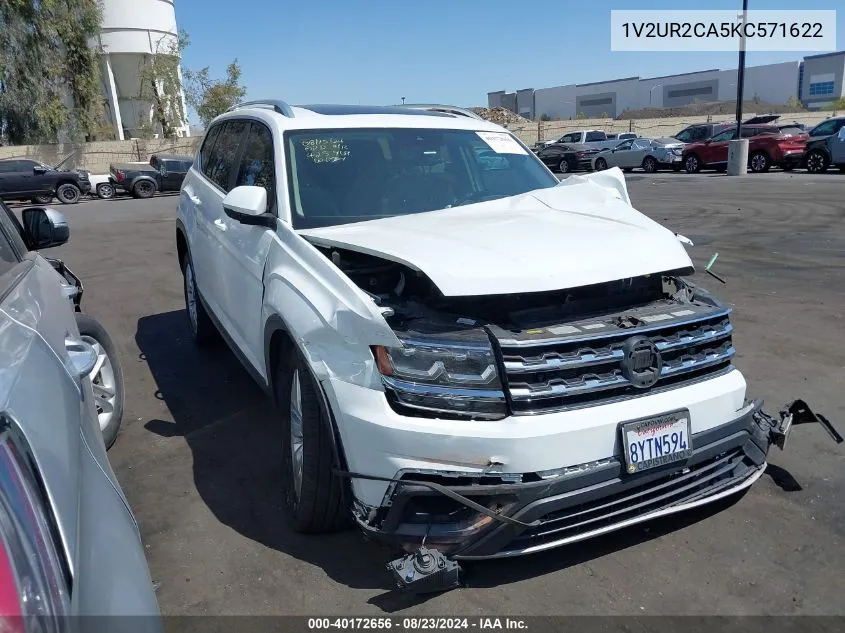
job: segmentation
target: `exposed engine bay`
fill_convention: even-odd
[[[483,326],[495,328],[497,337],[538,340],[555,335],[543,329],[564,323],[600,316],[608,318],[608,325],[625,328],[655,320],[654,315],[682,306],[690,310],[712,310],[716,304],[714,299],[682,279],[680,275],[692,273],[692,269],[625,279],[571,289],[547,292],[476,296],[446,297],[425,274],[402,264],[371,255],[336,248],[318,247],[328,258],[381,307],[388,308],[388,323],[397,332],[427,334],[454,334]]]

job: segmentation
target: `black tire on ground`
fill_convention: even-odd
[[[205,347],[217,341],[218,333],[214,324],[205,309],[199,294],[196,284],[192,264],[189,256],[185,255],[182,262],[183,282],[183,289],[189,326],[195,342],[200,347]],[[193,297],[194,312],[192,313],[189,297]]]
[[[837,168],[841,171],[839,172],[845,173],[845,165],[841,165]]]
[[[806,156],[805,163],[807,171],[811,173],[824,173],[829,166],[829,158],[825,152],[818,150],[813,150]]]
[[[81,191],[76,185],[69,183],[60,184],[56,191],[56,196],[62,204],[77,204],[81,196]]]
[[[562,158],[558,166],[558,171],[561,173],[570,173],[572,170],[568,159]]]
[[[132,192],[134,197],[142,199],[147,199],[153,197],[156,191],[155,184],[147,180],[141,180],[134,185]]]
[[[607,163],[605,159],[603,158],[598,158],[595,162],[595,167],[596,171],[602,171],[607,169]]]
[[[672,169],[673,172],[680,172],[682,168],[682,165],[680,164],[673,164]]]
[[[315,382],[308,367],[301,357],[297,349],[289,347],[286,356],[280,359],[275,370],[274,389],[282,420],[283,490],[287,518],[295,531],[303,533],[328,533],[343,530],[351,524],[350,515],[343,503],[343,482],[332,473],[333,463],[333,453],[330,421],[326,419],[326,413],[321,405]],[[291,448],[291,401],[294,372],[298,372],[300,388],[302,424],[302,478],[300,490],[297,496],[293,472],[293,458]]]
[[[643,161],[642,166],[645,172],[649,173],[653,173],[657,172],[658,168],[658,163],[654,158],[650,156],[646,156]]]
[[[108,450],[115,443],[122,421],[125,398],[125,391],[123,371],[116,348],[109,334],[99,322],[90,316],[80,313],[76,313],[76,321],[80,334],[84,338],[92,339],[97,342],[108,357],[113,372],[115,397],[113,414],[107,426],[102,429],[104,443]],[[95,405],[98,400],[95,393]]]
[[[792,171],[795,169],[795,165],[791,163],[790,163],[782,165],[782,170],[785,171]]]
[[[751,154],[749,158],[749,164],[753,173],[763,173],[768,171],[771,165],[771,161],[767,153],[763,151],[756,151]]]
[[[103,199],[111,199],[115,197],[116,193],[115,187],[110,183],[102,183],[97,185],[96,190],[96,194],[98,198]]]
[[[621,169],[624,171],[622,172],[629,173],[633,171],[633,168],[629,167],[626,167]]]
[[[699,157],[695,154],[689,154],[684,160],[684,167],[687,173],[696,173],[700,172],[701,168],[701,162]]]
[[[35,196],[30,200],[34,204],[46,205],[51,203],[53,199],[53,195],[48,194],[41,195]]]

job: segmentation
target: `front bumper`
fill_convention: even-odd
[[[632,525],[709,503],[748,488],[763,474],[770,442],[770,426],[758,419],[759,404],[745,406],[734,420],[692,435],[693,454],[686,460],[631,475],[627,473],[619,456],[576,466],[553,478],[511,483],[501,480],[494,483],[448,485],[446,476],[436,480],[459,494],[524,523],[534,523],[530,528],[504,524],[443,497],[433,490],[411,482],[398,484],[392,493],[387,511],[377,530],[362,521],[365,532],[398,548],[413,550],[425,535],[427,544],[457,559],[497,558],[532,553],[590,538]]]

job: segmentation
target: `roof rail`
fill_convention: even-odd
[[[479,120],[484,120],[481,116],[470,110],[453,106],[436,104],[398,104],[402,107],[413,109],[420,109],[451,114],[458,116],[463,116]]]
[[[270,107],[276,112],[288,118],[294,118],[293,110],[289,104],[280,100],[257,100],[238,103],[227,110],[229,112],[246,107]]]

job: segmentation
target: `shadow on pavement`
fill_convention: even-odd
[[[165,402],[175,422],[153,419],[144,424],[146,429],[162,437],[184,437],[193,454],[194,483],[200,496],[218,520],[249,539],[319,567],[336,582],[353,588],[378,589],[386,591],[368,601],[386,612],[396,612],[426,600],[428,596],[415,596],[392,591],[385,563],[393,557],[390,551],[366,540],[357,530],[331,535],[306,536],[292,532],[285,520],[281,496],[281,437],[272,402],[246,372],[222,341],[208,350],[198,350],[191,339],[184,309],[143,317],[138,321],[136,341],[157,385],[156,397]],[[463,563],[465,582],[472,587],[495,587],[550,573],[628,548],[687,526],[720,511],[737,501],[737,497],[582,543],[526,557]]]

